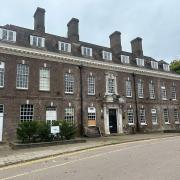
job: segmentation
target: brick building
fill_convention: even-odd
[[[45,10],[41,8],[37,8],[34,17],[34,29],[32,30],[12,25],[0,26],[0,141],[14,139],[17,125],[21,121],[25,121],[38,120],[51,121],[64,119],[77,125],[80,134],[86,132],[96,133],[93,129],[99,128],[102,134],[119,133],[128,133],[134,131],[148,132],[153,131],[161,131],[165,129],[180,129],[180,124],[179,114],[180,106],[180,75],[171,72],[167,63],[163,61],[158,61],[143,54],[142,41],[139,37],[131,41],[132,52],[126,52],[122,50],[121,41],[121,33],[117,31],[110,35],[110,48],[79,41],[79,19],[72,18],[67,25],[68,30],[66,38],[46,33],[45,30]]]

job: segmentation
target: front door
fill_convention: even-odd
[[[109,109],[109,127],[110,133],[117,133],[117,120],[116,109]]]
[[[0,104],[0,143],[2,140],[3,131],[3,127],[4,113],[4,105]]]

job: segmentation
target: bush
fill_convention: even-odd
[[[20,122],[22,123],[18,124],[17,133],[17,138],[23,143],[27,143],[39,141],[50,141],[55,140],[66,139],[68,140],[74,138],[74,137],[76,133],[76,128],[74,125],[70,125],[67,121],[56,121],[52,122],[52,125],[55,126],[59,126],[60,128],[60,133],[56,134],[57,135],[51,134],[51,124],[47,123],[44,121],[27,121],[25,122]]]
[[[72,125],[70,124],[66,121],[61,121],[60,124],[60,134],[62,139],[67,139],[68,140],[74,138],[74,137],[76,133],[76,129],[75,125]]]
[[[50,141],[52,139],[50,135],[50,124],[45,122],[46,121],[39,121],[38,124],[38,132],[37,133],[40,140],[41,141]]]
[[[19,125],[18,123],[17,134],[17,138],[23,142],[23,143],[26,142],[31,142],[35,140],[34,138],[36,137],[38,129],[38,122],[36,121],[27,121],[23,122],[22,121]]]

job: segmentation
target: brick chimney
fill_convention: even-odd
[[[142,42],[142,38],[138,37],[133,40],[131,42],[132,53],[133,53],[135,57],[142,57],[143,55]]]
[[[45,9],[43,9],[39,7],[38,7],[35,12],[34,15],[34,30],[42,33],[45,33]]]
[[[71,41],[76,42],[80,41],[79,40],[79,20],[75,18],[72,18],[67,25],[68,29],[68,37]]]
[[[110,46],[113,51],[115,54],[119,54],[122,50],[121,41],[121,33],[118,31],[116,31],[109,36],[110,40]]]

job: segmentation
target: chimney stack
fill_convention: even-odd
[[[45,33],[45,9],[38,7],[35,12],[34,15],[34,30],[40,32],[41,33]]]
[[[110,46],[113,51],[115,54],[119,54],[122,50],[121,41],[121,33],[118,31],[116,31],[109,36],[110,40]]]
[[[67,25],[68,29],[68,38],[73,42],[78,42],[79,40],[79,20],[75,18],[72,18]]]
[[[131,43],[132,53],[133,53],[135,57],[141,57],[139,58],[143,57],[142,41],[142,38],[138,37],[137,38],[131,41]]]

